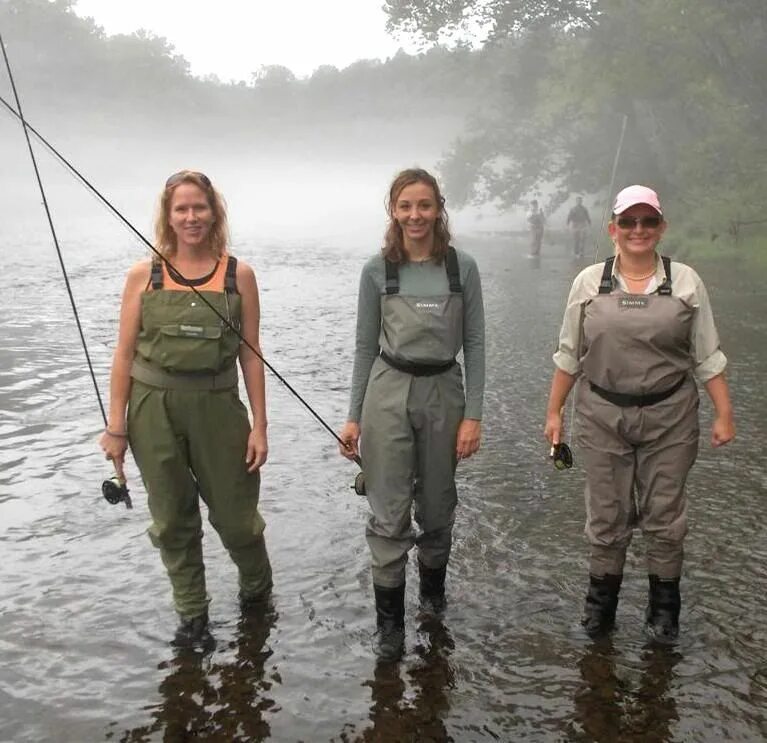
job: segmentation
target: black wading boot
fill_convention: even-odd
[[[662,579],[652,573],[649,577],[649,599],[646,614],[646,628],[649,635],[658,642],[664,644],[670,644],[676,641],[679,631],[679,617],[681,605],[681,600],[679,587],[680,579]]]
[[[191,618],[181,618],[173,640],[171,644],[176,647],[180,648],[209,649],[215,644],[213,638],[210,634],[208,628],[208,615],[206,611],[204,614]]]
[[[383,661],[395,661],[400,659],[403,653],[405,636],[404,625],[404,604],[405,584],[393,588],[374,585],[377,622],[377,641],[375,651],[377,656]]]
[[[427,568],[419,559],[418,563],[420,582],[420,588],[419,595],[421,612],[440,618],[444,613],[446,607],[445,588],[445,582],[447,566],[439,568]]]
[[[582,624],[588,636],[593,639],[600,637],[608,633],[614,626],[619,593],[623,575],[606,574],[600,577],[590,574],[589,588],[586,596]]]

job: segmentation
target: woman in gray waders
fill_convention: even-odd
[[[239,570],[240,603],[245,608],[265,598],[271,586],[271,570],[263,536],[264,522],[258,511],[259,468],[268,457],[263,363],[200,297],[204,297],[258,351],[260,314],[258,290],[253,269],[227,253],[228,229],[224,201],[204,174],[183,170],[169,178],[162,193],[155,227],[156,247],[173,268],[157,258],[135,264],[128,273],[122,301],[118,339],[111,374],[108,426],[99,442],[107,457],[122,465],[128,441],[145,484],[152,521],[148,534],[160,553],[172,584],[175,607],[181,620],[173,643],[183,647],[208,643],[208,606],[202,550],[202,525],[199,498],[208,506],[210,520]],[[238,395],[238,358],[253,416],[253,426]]]
[[[479,450],[484,382],[484,313],[479,272],[473,258],[451,246],[444,200],[435,179],[427,171],[413,169],[400,172],[391,185],[387,206],[389,221],[382,252],[369,259],[362,270],[359,290],[355,357],[349,415],[340,437],[347,445],[340,452],[351,459],[360,452],[371,512],[366,534],[371,553],[378,633],[377,652],[384,659],[399,659],[404,649],[405,570],[409,548],[417,545],[421,610],[439,616],[445,607],[445,582],[457,496],[454,476],[457,463]],[[464,348],[466,394],[456,354]],[[413,504],[418,535],[410,523]]]
[[[582,271],[574,280],[564,314],[546,418],[545,436],[552,445],[560,444],[563,434],[562,410],[569,391],[580,377],[575,411],[579,448],[586,472],[586,535],[591,545],[590,578],[582,622],[589,637],[605,635],[614,624],[626,553],[635,525],[642,529],[650,588],[645,624],[651,637],[668,644],[677,638],[681,602],[679,587],[687,525],[686,478],[697,454],[699,434],[697,380],[705,386],[716,412],[710,440],[715,448],[730,441],[735,433],[728,386],[724,376],[726,359],[721,350],[707,291],[698,274],[688,266],[658,255],[655,250],[667,226],[655,191],[636,184],[621,191],[615,199],[608,232],[615,246],[615,255]]]

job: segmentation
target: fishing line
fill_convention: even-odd
[[[599,252],[599,240],[605,229],[608,211],[613,190],[628,121],[628,116],[623,114],[621,129],[618,143],[612,167],[609,186],[607,192],[608,196],[604,206],[600,223],[600,229],[595,241],[594,264],[597,263]],[[573,461],[571,451],[575,425],[575,419],[574,414],[578,388],[577,383],[573,390],[570,402],[570,416],[571,426],[569,427],[567,449],[563,451],[562,456],[553,446],[551,456],[557,469],[568,469],[572,467]],[[569,458],[569,464],[566,463]]]
[[[23,125],[29,148],[34,162],[34,157],[28,133],[29,131],[119,219],[127,227],[171,270],[184,279],[183,274],[176,269],[171,262],[154,247],[113,204],[52,145],[23,117],[4,44],[0,34],[0,45],[3,49],[3,54],[16,99],[17,109],[15,109],[0,95],[0,101]],[[338,443],[348,449],[347,445],[303,397],[298,392],[233,325],[230,321],[211,304],[194,286],[189,286],[193,292],[241,341],[245,346],[255,354],[270,371],[304,406]],[[106,426],[106,414],[99,394],[99,403]],[[35,162],[35,170],[42,192],[42,186]],[[77,317],[73,296],[70,290],[70,298]],[[81,330],[81,338],[85,349],[85,340]],[[359,456],[353,459],[360,466]],[[95,386],[96,382],[91,366],[91,372]],[[48,214],[47,204],[43,195],[44,203]],[[53,228],[49,213],[49,222]],[[69,292],[69,283],[67,279],[67,287]],[[62,271],[64,266],[62,261]]]

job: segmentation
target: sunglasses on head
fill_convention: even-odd
[[[212,186],[210,179],[204,174],[200,172],[187,170],[182,170],[170,176],[166,182],[166,188],[176,185],[182,182],[190,176],[194,176],[200,179],[207,188],[211,188]]]
[[[662,217],[658,216],[643,216],[639,217],[629,216],[617,216],[615,222],[619,228],[629,230],[638,227],[649,229],[655,229],[659,227],[662,221]]]

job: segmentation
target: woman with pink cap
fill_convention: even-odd
[[[687,530],[686,477],[697,455],[699,432],[697,379],[705,388],[716,410],[710,439],[714,448],[730,442],[735,434],[731,402],[724,372],[727,361],[720,347],[708,295],[702,280],[692,268],[657,254],[657,247],[667,227],[656,191],[637,184],[623,189],[615,198],[608,231],[615,247],[615,255],[582,271],[572,284],[562,325],[546,417],[545,436],[554,447],[563,440],[562,408],[576,381],[580,380],[576,405],[579,452],[586,470],[586,534],[591,545],[590,578],[582,623],[589,637],[599,637],[613,628],[627,549],[635,526],[641,529],[645,542],[650,591],[645,623],[651,636],[661,642],[672,642],[678,637],[683,541]]]

